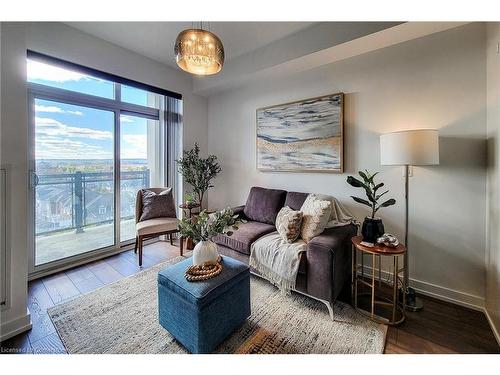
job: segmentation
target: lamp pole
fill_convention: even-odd
[[[405,308],[410,311],[419,311],[423,308],[423,304],[421,300],[417,297],[414,289],[409,286],[409,254],[408,250],[409,216],[409,178],[410,168],[409,164],[405,164],[405,231],[405,244],[407,251],[404,257],[404,282],[407,289],[402,292],[407,294],[406,297],[406,303]]]
[[[408,242],[409,228],[409,186],[410,166],[417,165],[439,165],[439,132],[435,129],[414,129],[412,130],[405,130],[382,134],[380,137],[380,155],[381,165],[393,165],[404,166],[405,184],[405,244],[407,251],[404,260],[404,276],[405,290],[401,291],[400,296],[401,298],[405,292],[406,298],[405,308],[411,311],[420,311],[423,307],[422,301],[416,297],[415,290],[409,286],[409,246]]]

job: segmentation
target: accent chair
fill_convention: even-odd
[[[139,252],[139,266],[142,266],[143,250],[143,241],[146,239],[157,237],[161,235],[169,235],[170,244],[173,245],[173,239],[172,235],[179,232],[178,225],[179,221],[177,217],[157,217],[150,219],[139,221],[143,212],[143,190],[147,190],[159,194],[172,188],[165,187],[167,188],[152,188],[142,189],[138,191],[136,199],[135,215],[136,227],[136,235],[134,253]],[[173,200],[173,196],[171,194],[172,206],[175,207],[175,204]]]

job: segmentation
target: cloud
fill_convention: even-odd
[[[120,115],[120,120],[121,122],[132,123],[134,122],[134,120],[131,116],[125,115]]]
[[[83,112],[79,111],[77,111],[63,110],[62,108],[55,106],[54,106],[35,105],[35,111],[37,112],[50,113],[61,113],[72,114],[80,116],[83,116]]]
[[[147,159],[147,135],[143,134],[126,134],[122,136],[121,153],[121,157],[129,159]]]
[[[108,139],[113,139],[113,134],[109,131],[103,131],[84,127],[70,126],[62,123],[54,119],[39,117],[35,117],[35,125],[36,123],[35,131],[37,136],[44,136],[76,138],[83,138],[99,140]]]
[[[69,81],[77,81],[89,79],[90,77],[76,72],[64,69],[32,60],[27,60],[27,74],[28,80],[40,80],[51,81],[61,83]]]
[[[57,137],[46,136],[36,137],[36,148],[35,153],[37,159],[112,159],[113,155],[112,151],[106,150],[99,146],[93,145],[80,141],[71,140],[66,138],[65,139]]]

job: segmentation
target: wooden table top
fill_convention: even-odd
[[[397,247],[390,247],[383,245],[376,244],[375,243],[373,247],[369,247],[361,244],[362,240],[362,236],[356,236],[351,239],[353,245],[358,249],[364,252],[375,254],[384,255],[397,255],[406,253],[406,247],[400,243]]]
[[[179,207],[183,209],[192,209],[200,207],[200,204],[196,203],[192,203],[190,204],[182,203],[184,204],[180,204]]]

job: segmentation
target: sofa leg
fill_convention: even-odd
[[[334,303],[329,302],[325,301],[324,300],[324,304],[327,306],[330,317],[330,318],[333,322],[334,318]]]
[[[171,232],[169,235],[170,243],[170,245],[173,245],[173,236]]]

